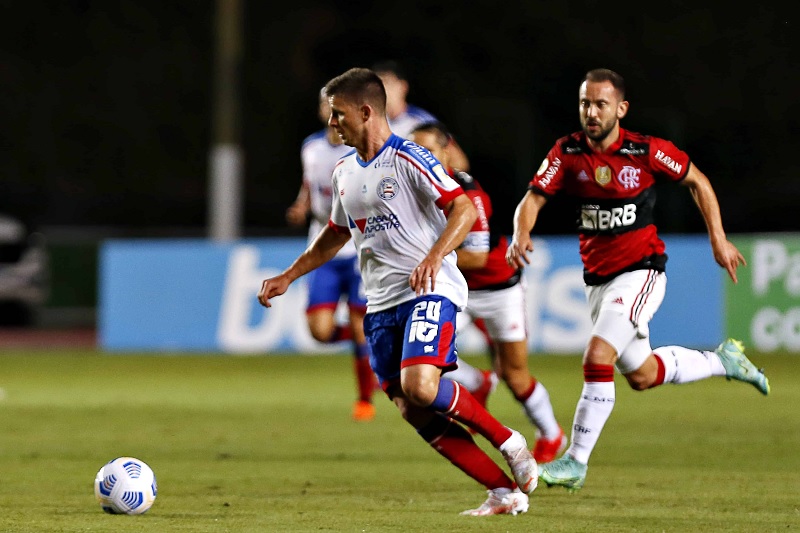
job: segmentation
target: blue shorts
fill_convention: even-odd
[[[350,309],[365,312],[367,305],[360,274],[358,269],[357,259],[355,257],[346,259],[332,259],[308,274],[308,297],[307,312],[312,312],[321,308],[335,309],[342,296],[346,296]]]
[[[456,306],[448,299],[438,295],[425,295],[387,310],[366,314],[364,321],[365,336],[370,349],[370,364],[385,392],[391,385],[399,382],[401,368],[417,364],[430,364],[446,370],[455,369],[457,360],[456,339]]]

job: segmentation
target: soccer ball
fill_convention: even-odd
[[[141,514],[147,511],[153,504],[157,493],[157,484],[153,470],[144,462],[136,458],[130,457],[118,457],[105,464],[97,473],[94,484],[95,496],[101,507],[106,512],[112,514]]]

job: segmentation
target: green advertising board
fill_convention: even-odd
[[[745,256],[748,266],[738,270],[739,284],[734,284],[726,275],[725,294],[725,321],[727,334],[743,340],[747,346],[762,352],[783,351],[800,352],[800,234],[784,233],[744,236],[730,236],[731,240]]]

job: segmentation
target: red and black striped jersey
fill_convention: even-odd
[[[529,190],[547,196],[563,193],[574,200],[577,211],[576,227],[579,234],[580,252],[584,268],[584,278],[588,284],[604,283],[620,273],[641,268],[652,268],[663,271],[666,260],[664,243],[658,236],[654,219],[655,191],[654,186],[657,178],[678,182],[686,176],[690,163],[688,155],[667,140],[621,129],[619,140],[603,152],[596,152],[587,144],[584,132],[577,132],[559,139],[549,152],[529,185]]]

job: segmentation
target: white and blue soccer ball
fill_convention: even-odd
[[[157,493],[157,485],[154,472],[145,462],[133,457],[119,457],[106,463],[97,473],[94,484],[95,496],[101,507],[106,512],[112,514],[141,514],[149,510],[155,500]]]

